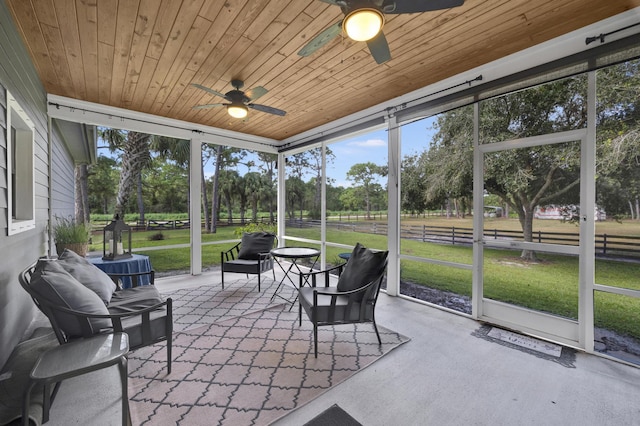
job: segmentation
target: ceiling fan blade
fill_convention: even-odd
[[[195,83],[191,83],[191,85],[197,88],[205,91],[211,94],[227,99],[226,95],[209,88]]]
[[[263,112],[281,116],[285,116],[286,112],[282,110],[276,108],[270,107],[264,105],[256,104],[248,104],[247,106],[250,108]]]
[[[300,56],[306,57],[311,55],[324,46],[330,41],[341,33],[342,29],[342,20],[324,30],[317,36],[304,46],[298,53],[299,57]]]
[[[341,6],[341,3],[344,3],[344,1],[336,0],[319,0],[321,1],[329,4]]]
[[[381,64],[391,59],[391,56],[388,44],[383,32],[381,30],[378,35],[372,39],[366,42],[373,57],[378,64]]]
[[[198,105],[193,107],[193,109],[206,109],[210,108],[223,106],[227,104],[219,103],[214,103],[216,104],[212,104]]]
[[[461,6],[464,2],[464,0],[395,0],[395,2],[390,2],[389,6],[384,9],[386,13],[392,14],[411,13],[416,13],[439,10]],[[393,3],[395,3],[395,9],[390,10]]]
[[[251,100],[255,100],[267,93],[269,93],[267,89],[261,86],[257,86],[245,92],[245,95]]]

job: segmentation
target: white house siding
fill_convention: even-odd
[[[47,232],[49,216],[49,153],[48,118],[46,112],[46,93],[28,56],[26,49],[18,35],[5,3],[0,1],[0,116],[0,200],[0,367],[4,364],[15,345],[19,342],[37,310],[28,295],[21,287],[18,281],[18,273],[39,257],[47,254],[48,242]],[[35,228],[11,236],[7,235],[8,196],[6,176],[6,89],[12,94],[33,121],[35,126],[34,164],[35,170]],[[57,214],[69,214],[73,212],[73,165],[69,154],[58,136],[54,135],[52,139],[53,165],[52,204],[56,206]]]

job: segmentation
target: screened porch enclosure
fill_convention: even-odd
[[[634,113],[639,91],[636,35],[601,48],[594,48],[493,81],[445,87],[442,95],[386,109],[371,119],[364,113],[322,130],[297,136],[278,145],[257,137],[203,128],[198,133],[178,123],[171,127],[152,124],[139,114],[117,117],[127,128],[191,140],[190,163],[201,164],[204,146],[226,146],[272,157],[268,187],[259,187],[275,205],[275,220],[280,245],[313,247],[321,250],[320,267],[335,263],[358,242],[391,252],[385,292],[437,305],[443,309],[578,348],[636,362],[636,347],[640,334],[637,318],[640,285],[631,279],[640,272],[634,237],[640,237],[638,217],[637,120]],[[202,208],[212,211],[214,194],[203,208],[202,195],[209,183],[200,168],[190,168],[189,202],[192,223],[200,223]],[[202,271],[203,251],[212,244],[199,227],[190,227],[190,272],[197,275]],[[104,112],[87,109],[82,116],[109,125]],[[50,107],[49,114],[69,119],[74,112]],[[256,219],[256,207],[243,210],[248,221]],[[358,149],[377,153],[374,159],[359,153]],[[254,173],[250,168],[237,178]]]

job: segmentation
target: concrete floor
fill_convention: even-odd
[[[275,426],[302,425],[335,403],[365,426],[388,425],[640,425],[640,369],[600,357],[578,352],[571,368],[526,352],[473,336],[482,324],[468,318],[382,293],[376,310],[378,324],[408,336],[411,340],[327,392],[275,422]],[[120,418],[120,394],[116,370],[108,369],[63,382],[51,412],[50,425],[118,425]],[[156,285],[164,292],[179,288],[208,284],[218,285],[220,273],[215,271],[198,276],[177,276],[157,279]]]

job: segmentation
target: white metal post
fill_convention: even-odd
[[[580,252],[579,273],[580,277],[579,296],[579,340],[582,347],[589,352],[594,352],[594,294],[595,272],[595,202],[596,144],[596,72],[592,71],[588,73],[587,116],[587,130],[586,137],[581,140],[581,184],[580,207]]]
[[[191,275],[198,275],[202,273],[202,265],[201,210],[202,189],[200,172],[202,174],[201,160],[202,162],[202,141],[198,138],[192,138],[190,141],[189,186],[190,194],[190,235],[191,245],[190,249],[191,253]]]
[[[387,295],[396,296],[399,294],[400,281],[400,242],[399,238],[400,232],[400,158],[400,130],[395,115],[390,115],[387,120],[388,130],[388,183],[387,187],[388,191],[388,241],[389,259],[387,273]]]
[[[474,128],[473,135],[473,228],[473,262],[472,285],[472,318],[479,318],[482,314],[483,282],[483,240],[484,180],[483,165],[484,159],[484,155],[479,148],[479,103],[475,102],[473,106],[474,110],[473,119],[473,124]]]
[[[277,160],[278,171],[277,178],[277,224],[278,246],[285,246],[284,236],[285,232],[285,193],[286,189],[285,184],[285,171],[286,163],[284,154],[280,153],[279,152]]]

